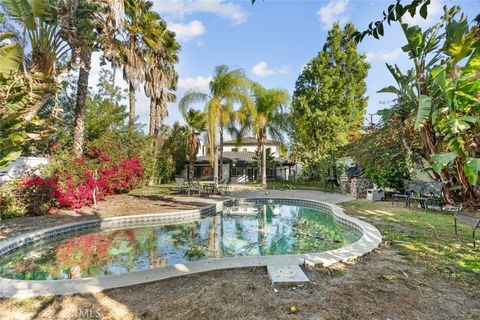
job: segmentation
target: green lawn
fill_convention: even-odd
[[[168,183],[170,184],[165,184],[150,186],[148,186],[137,189],[131,191],[130,194],[138,196],[145,195],[168,195],[172,194],[176,192],[177,187],[175,183]]]
[[[316,182],[295,183],[290,181],[271,181],[267,183],[267,189],[287,189],[310,190],[317,190],[329,192],[339,192],[338,186],[330,186],[326,187],[324,183]]]
[[[340,204],[349,215],[356,216],[373,224],[381,231],[387,241],[409,259],[425,266],[431,271],[440,272],[464,284],[475,285],[480,284],[480,248],[474,251],[472,241],[471,226],[459,222],[459,239],[455,239],[454,220],[451,214],[440,212],[429,212],[425,213],[420,209],[412,210],[402,208],[400,203],[396,203],[394,208],[387,202],[372,202],[364,200],[357,200]],[[477,245],[480,247],[480,235],[477,235]]]

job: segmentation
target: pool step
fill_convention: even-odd
[[[275,285],[284,286],[301,284],[308,283],[309,280],[301,268],[297,265],[267,265],[267,270],[270,278],[274,286]]]

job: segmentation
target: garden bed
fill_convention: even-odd
[[[96,208],[90,207],[77,210],[61,210],[56,213],[39,216],[31,216],[8,219],[0,221],[0,241],[8,237],[16,236],[23,233],[30,232],[43,228],[54,226],[75,221],[88,220],[95,218],[101,219],[107,217],[155,213],[169,213],[169,212],[195,209],[207,205],[216,200],[184,197],[176,197],[161,189],[154,187],[149,187],[132,191],[130,194],[121,194],[107,197],[98,203]]]

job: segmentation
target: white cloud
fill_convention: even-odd
[[[420,7],[418,7],[416,13],[413,17],[407,12],[402,18],[402,20],[410,25],[418,25],[424,27],[428,27],[433,25],[438,19],[437,19],[443,12],[443,7],[442,0],[432,0],[428,8],[428,12],[427,19],[422,18],[419,13]]]
[[[266,62],[262,61],[252,67],[252,73],[257,76],[262,77],[264,77],[275,74],[274,70],[268,69],[268,65]]]
[[[198,39],[196,42],[196,46],[198,47],[202,47],[204,46],[206,42],[202,39]]]
[[[366,53],[366,61],[371,62],[381,61],[382,62],[388,62],[392,63],[397,61],[404,53],[401,48],[398,48],[391,51],[387,51],[369,52]]]
[[[251,70],[253,74],[259,77],[266,77],[272,75],[278,74],[285,75],[289,73],[289,68],[286,66],[281,67],[277,69],[270,69],[265,61],[262,61],[253,66]]]
[[[348,4],[349,0],[332,0],[326,5],[321,7],[317,12],[318,17],[323,24],[323,29],[330,29],[335,21],[339,21],[342,24],[346,22],[347,18],[345,14],[348,8]]]
[[[161,14],[167,17],[167,19],[180,20],[189,15],[196,13],[209,13],[214,14],[231,21],[234,24],[240,24],[246,21],[247,17],[247,14],[241,5],[234,3],[221,0],[163,0],[159,1],[155,1],[155,9]]]
[[[167,25],[169,30],[175,32],[177,39],[181,41],[189,41],[204,34],[206,29],[202,22],[197,20],[194,20],[188,23],[168,23]]]
[[[178,81],[177,88],[178,86],[177,96],[181,98],[181,95],[178,95],[178,91],[187,92],[185,91],[193,90],[205,93],[209,93],[209,84],[212,79],[212,77],[206,77],[198,76],[194,78],[180,78]]]

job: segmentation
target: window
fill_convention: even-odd
[[[243,148],[242,152],[243,151],[247,151],[247,148]]]
[[[232,148],[231,151],[234,152],[238,152],[238,148]]]

